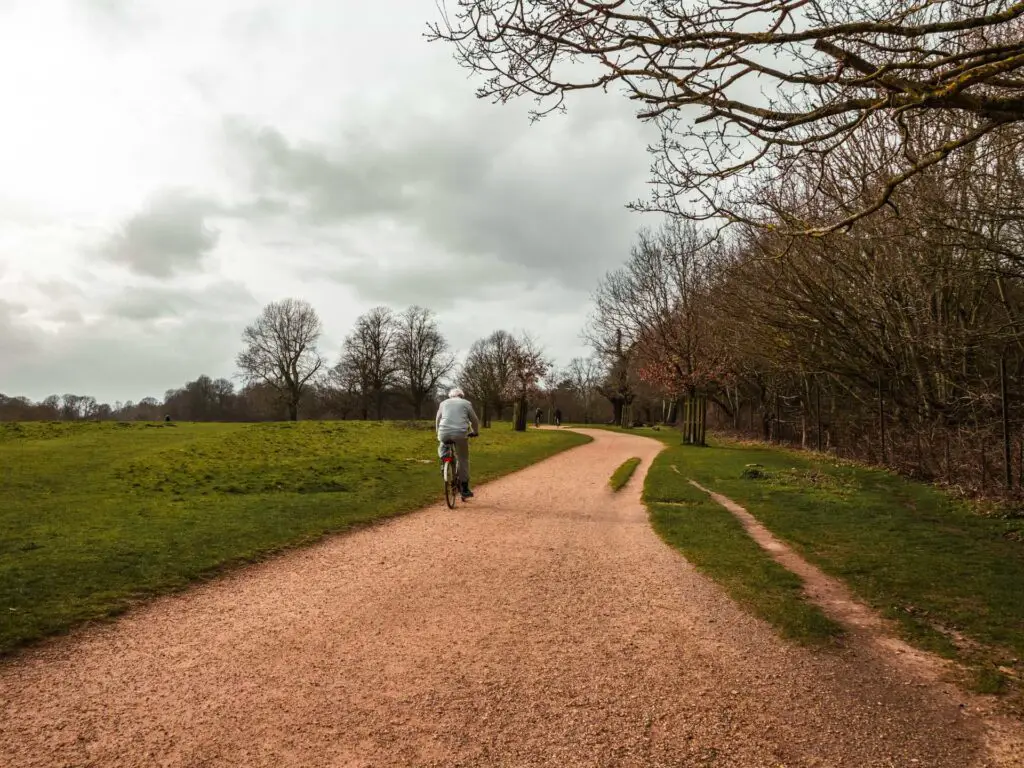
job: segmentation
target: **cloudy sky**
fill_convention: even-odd
[[[645,194],[651,128],[637,123],[628,101],[596,93],[573,101],[569,112],[530,126],[527,102],[502,107],[474,98],[475,82],[452,60],[450,48],[424,41],[425,24],[437,14],[433,0],[173,0],[0,0],[0,392],[40,399],[51,393],[86,393],[108,402],[156,396],[200,375],[233,376],[241,331],[266,302],[291,296],[309,300],[326,326],[321,348],[333,362],[356,317],[374,305],[422,304],[437,311],[442,329],[460,352],[494,328],[531,331],[559,363],[585,351],[578,337],[596,280],[625,259],[636,228],[653,221],[625,210],[624,203]]]

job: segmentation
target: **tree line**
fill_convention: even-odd
[[[652,148],[652,197],[632,207],[668,215],[663,229],[641,231],[626,265],[600,282],[589,334],[606,363],[616,409],[628,411],[641,386],[652,387],[678,408],[707,401],[710,424],[767,439],[818,447],[979,491],[1024,486],[1024,341],[1021,337],[1024,291],[1024,4],[1010,0],[848,3],[838,0],[719,2],[550,3],[543,0],[462,0],[445,4],[431,37],[453,47],[462,64],[480,76],[478,95],[503,102],[525,96],[537,102],[536,116],[561,109],[572,92],[590,88],[623,95],[639,105],[638,118],[655,124],[661,135]]]
[[[335,360],[328,359],[320,348],[323,326],[316,310],[306,301],[290,298],[268,304],[256,319],[243,330],[235,380],[202,375],[179,388],[167,390],[161,400],[151,396],[136,402],[100,403],[93,397],[70,394],[50,396],[37,403],[26,398],[0,395],[0,420],[121,420],[250,421],[312,419],[419,419],[433,416],[434,409],[448,388],[457,384],[477,406],[485,425],[508,419],[521,430],[538,408],[548,422],[558,408],[565,418],[585,422],[611,420],[615,414],[610,401],[601,397],[606,370],[598,356],[572,359],[565,367],[556,366],[533,336],[498,330],[474,342],[460,364],[431,310],[415,305],[400,312],[385,306],[374,307],[357,319]]]
[[[643,381],[671,399],[707,397],[711,424],[767,440],[788,442],[888,465],[914,476],[941,480],[973,491],[1020,488],[1024,475],[1024,195],[1024,162],[1004,138],[987,140],[902,184],[890,197],[898,213],[865,215],[851,229],[814,238],[741,224],[723,235],[692,221],[674,217],[658,230],[641,231],[625,266],[607,275],[598,286],[590,334],[598,348],[619,362],[625,392],[631,381]],[[852,146],[838,153],[829,177],[842,185],[762,190],[791,207],[813,212],[823,196],[830,205],[864,182],[865,147]]]

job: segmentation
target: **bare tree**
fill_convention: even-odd
[[[345,350],[337,364],[331,368],[328,377],[338,409],[345,418],[350,411],[356,410],[359,419],[369,420],[370,403],[372,399],[372,390],[369,373],[369,366],[366,360]]]
[[[594,397],[605,373],[604,368],[598,358],[593,356],[585,358],[575,358],[570,361],[565,373],[571,388],[583,407],[584,415],[584,423],[590,423],[592,405]]]
[[[547,410],[547,419],[548,423],[554,423],[554,411],[559,408],[558,396],[560,391],[564,388],[567,382],[568,372],[550,364],[544,375],[540,386],[543,393]]]
[[[425,401],[436,394],[440,383],[454,369],[455,359],[430,310],[413,305],[397,318],[397,337],[395,345],[395,361],[397,365],[399,379],[417,419],[421,418]]]
[[[504,410],[510,402],[510,383],[513,372],[513,357],[516,341],[510,333],[499,329],[487,337],[474,342],[470,349],[460,375],[460,382],[470,397],[479,400],[481,405],[481,416],[484,426],[490,426],[491,416],[501,418]]]
[[[286,402],[290,421],[297,421],[300,400],[307,385],[325,364],[316,347],[322,328],[318,315],[308,302],[289,298],[266,306],[257,320],[245,329],[242,336],[245,347],[236,360],[246,384],[267,384]]]
[[[71,394],[66,394],[62,396],[61,417],[64,420],[77,420],[91,418],[97,406],[97,402],[94,397]]]
[[[620,329],[624,334],[641,377],[657,385],[674,398],[703,394],[714,395],[725,364],[724,356],[709,332],[708,293],[713,282],[716,252],[705,233],[691,222],[672,220],[655,233],[642,230],[625,267],[609,274],[601,281],[594,295],[595,305],[590,334],[598,338],[612,338]]]
[[[456,0],[454,14],[443,8],[443,21],[431,27],[430,38],[454,43],[462,64],[487,78],[477,95],[505,102],[524,95],[537,99],[536,117],[562,107],[568,92],[619,85],[628,97],[643,105],[637,117],[657,122],[662,134],[655,151],[653,198],[635,206],[698,218],[778,227],[776,211],[764,206],[758,188],[784,184],[798,164],[824,168],[831,153],[847,139],[884,130],[890,138],[883,154],[871,158],[873,171],[856,190],[809,218],[789,217],[785,228],[819,235],[842,228],[886,205],[896,187],[980,139],[1024,118],[1024,6],[1017,0],[899,0],[853,3],[842,0],[752,0],[748,2],[637,0],[630,2],[566,2],[562,0]],[[965,116],[956,124],[911,141],[910,133],[942,113]]]
[[[388,391],[400,382],[400,366],[397,356],[400,334],[394,313],[387,307],[377,306],[358,318],[353,333],[346,338],[339,367],[349,376],[359,381],[364,395],[374,402],[377,420],[382,419]]]
[[[526,431],[528,416],[527,411],[529,399],[539,393],[539,385],[552,365],[546,358],[543,351],[531,336],[525,333],[514,339],[510,352],[510,375],[508,385],[508,398],[516,404],[516,416],[513,427],[517,431]]]
[[[598,353],[605,362],[605,376],[597,388],[598,393],[612,404],[613,414],[613,423],[626,427],[633,426],[629,411],[637,394],[638,380],[636,369],[635,351],[632,344],[624,343],[622,330],[617,328],[611,337],[615,340],[610,342],[607,338],[594,338],[593,342]]]

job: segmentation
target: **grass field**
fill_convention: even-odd
[[[713,502],[685,482],[689,477],[743,505],[767,527],[827,573],[842,579],[867,603],[899,623],[905,638],[918,646],[960,659],[975,670],[977,689],[995,692],[1007,682],[1006,674],[1020,675],[1024,658],[1024,519],[987,517],[936,488],[875,469],[858,466],[814,454],[720,441],[707,448],[677,446],[678,436],[672,433],[638,430],[673,446],[661,455],[648,474],[647,493],[652,503],[669,498],[681,506],[667,507],[652,504],[652,520],[666,538],[687,539],[686,547],[697,548],[712,519],[729,513],[712,511]],[[750,568],[746,563],[728,564],[722,551],[711,551],[704,557],[722,561],[717,579],[742,578],[752,590],[754,582],[736,574]],[[762,465],[762,477],[746,479],[743,472],[749,463]],[[742,531],[723,517],[713,524]],[[707,546],[720,549],[721,533]],[[676,464],[683,476],[671,472],[670,464]],[[701,518],[699,526],[684,509]],[[765,599],[755,594],[747,602]]]
[[[641,462],[641,458],[634,457],[627,460],[615,470],[609,481],[610,486],[613,491],[617,492],[623,488],[632,476]]]
[[[441,492],[432,424],[381,424],[358,422],[302,422],[261,424],[23,423],[0,426],[0,654],[84,620],[114,615],[141,597],[179,588],[225,566],[259,558],[277,550],[437,501]],[[472,464],[474,484],[523,467],[589,439],[574,433],[533,430],[521,434],[496,426],[473,441]]]

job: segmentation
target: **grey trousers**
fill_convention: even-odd
[[[448,440],[454,443],[456,454],[458,459],[459,473],[458,478],[460,482],[468,483],[470,478],[469,443],[468,437],[464,435],[459,435],[455,436],[442,436],[441,441],[438,446],[438,456],[441,457],[444,451],[443,441]]]

